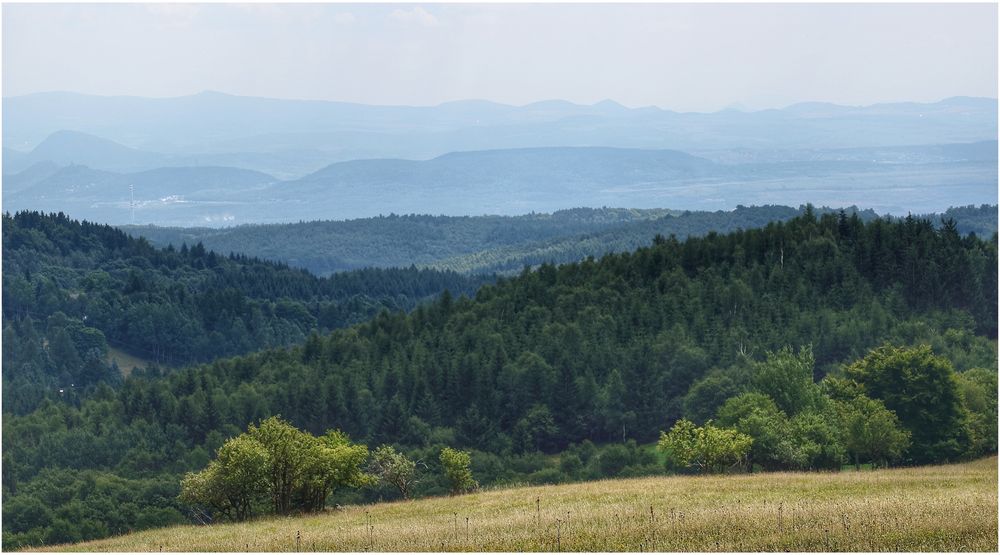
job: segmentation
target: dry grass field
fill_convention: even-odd
[[[964,464],[841,473],[783,473],[697,477],[666,477],[603,481],[580,484],[495,490],[457,497],[350,507],[298,518],[274,518],[239,524],[177,527],[146,531],[116,538],[53,548],[75,551],[681,551],[998,551],[997,461],[995,457]]]

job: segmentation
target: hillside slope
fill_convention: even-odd
[[[548,266],[479,288],[473,299],[445,295],[408,313],[387,314],[323,337],[311,335],[299,346],[269,350],[158,375],[133,375],[118,388],[104,387],[72,404],[56,397],[23,416],[5,413],[12,406],[4,399],[4,489],[4,546],[33,545],[89,539],[191,520],[176,498],[183,473],[204,468],[224,439],[269,416],[278,415],[313,435],[335,427],[370,447],[392,442],[432,467],[443,445],[471,450],[475,478],[485,485],[521,482],[545,483],[659,473],[663,467],[633,451],[636,443],[648,444],[680,417],[704,422],[735,396],[754,393],[785,398],[783,380],[769,379],[770,368],[792,368],[795,398],[774,409],[777,432],[793,441],[788,455],[760,461],[776,469],[838,468],[848,459],[837,430],[845,429],[841,417],[820,401],[825,384],[815,383],[884,344],[933,348],[944,394],[903,422],[915,440],[900,460],[915,463],[949,461],[995,453],[995,386],[997,258],[995,238],[962,237],[951,225],[938,230],[929,221],[873,219],[806,212],[802,216],[754,230],[679,240],[659,238],[640,250],[558,267]],[[39,335],[24,319],[18,334],[36,341],[19,343],[4,334],[5,345],[25,345],[14,365],[4,359],[4,375],[46,367]],[[5,274],[4,294],[42,293],[22,300],[22,307],[49,301],[50,285],[24,287],[27,276],[38,281],[40,272],[20,266]],[[440,474],[429,474],[412,493],[421,496],[441,493]],[[230,298],[193,303],[211,317],[224,314]],[[381,491],[339,492],[378,501]],[[931,411],[938,419],[933,427],[916,418]],[[264,285],[295,285],[275,276]],[[3,239],[38,240],[36,232]],[[335,496],[331,503],[354,503],[359,499]],[[68,327],[53,319],[45,332]],[[592,442],[610,445],[600,455]],[[130,302],[147,297],[135,291]],[[307,316],[309,311],[279,311]]]
[[[202,242],[209,248],[222,252],[236,252],[284,262],[320,275],[363,267],[428,266],[449,258],[477,253],[485,250],[585,234],[680,213],[665,209],[646,210],[601,208],[578,208],[547,214],[536,213],[517,216],[450,217],[413,214],[341,221],[317,221],[288,224],[247,225],[217,229],[204,227],[190,228],[146,226],[122,226],[123,230],[134,236],[141,236],[160,246]],[[644,245],[656,233],[646,233],[641,240]],[[769,213],[770,219],[776,219],[777,215]]]
[[[134,149],[104,138],[76,131],[60,130],[48,136],[32,150],[19,157],[11,157],[9,166],[5,159],[5,173],[11,173],[41,162],[51,162],[61,165],[80,164],[111,171],[133,171],[152,168],[163,164],[167,158],[163,155]]]
[[[490,491],[464,496],[350,507],[323,515],[211,526],[187,526],[153,530],[110,539],[48,548],[69,551],[398,551],[993,551],[997,550],[997,460],[993,457],[965,464],[843,473],[782,473],[704,477],[662,477]]]
[[[121,226],[128,234],[144,237],[157,246],[201,243],[219,252],[236,252],[282,262],[321,275],[364,267],[418,266],[469,273],[517,273],[526,265],[573,262],[610,253],[632,251],[646,244],[656,235],[685,237],[761,227],[772,221],[787,221],[804,210],[785,206],[741,206],[732,211],[692,212],[658,209],[577,208],[548,214],[536,213],[519,216],[456,217],[421,215],[393,216],[342,221],[318,221],[287,224],[244,225],[225,228],[186,228],[147,226]],[[983,205],[948,209],[945,213],[922,216],[939,225],[942,217],[955,219],[958,231],[988,238],[997,230],[997,206]],[[865,222],[877,216],[872,210],[858,212]],[[849,215],[857,209],[847,208]]]
[[[3,353],[4,413],[29,411],[43,398],[54,398],[59,388],[83,388],[103,382],[118,382],[117,372],[101,366],[109,347],[117,347],[132,355],[174,366],[301,342],[311,333],[361,322],[383,310],[407,310],[447,289],[471,294],[484,280],[430,270],[404,269],[368,269],[320,279],[301,270],[240,255],[222,256],[195,243],[159,250],[114,228],[71,220],[63,215],[22,212],[3,216],[3,327],[5,347]]]

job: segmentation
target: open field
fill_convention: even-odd
[[[147,367],[151,361],[135,356],[113,347],[109,346],[107,359],[108,365],[113,361],[118,365],[124,377],[128,377],[134,369]],[[161,364],[160,367],[166,367]]]
[[[98,541],[53,548],[76,551],[562,551],[997,551],[997,459],[993,457],[963,464],[873,471],[830,473],[783,473],[697,477],[663,477],[487,491],[466,496],[349,507],[319,515],[296,518],[274,518],[248,523],[159,529]]]

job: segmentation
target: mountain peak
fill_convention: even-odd
[[[219,91],[207,89],[193,95],[191,96],[200,97],[230,97],[237,96]]]
[[[609,99],[604,99],[594,104],[593,107],[602,109],[603,110],[628,110],[628,108],[621,104],[613,100]]]
[[[58,145],[57,148],[63,148],[68,145],[102,145],[106,147],[116,148],[129,148],[113,141],[94,135],[79,131],[66,129],[62,129],[49,134],[45,139],[34,148],[32,152],[41,152]]]

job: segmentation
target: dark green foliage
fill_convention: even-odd
[[[685,417],[697,424],[702,424],[713,418],[718,410],[728,399],[737,395],[746,389],[746,384],[742,383],[737,369],[731,369],[727,371],[718,370],[695,382],[689,389],[683,400],[683,404]]]
[[[218,449],[217,456],[207,467],[196,473],[188,473],[182,481],[180,499],[186,504],[206,510],[213,515],[239,521],[252,517],[255,511],[281,514],[322,511],[330,494],[340,487],[360,487],[375,480],[363,472],[362,467],[369,454],[366,446],[353,444],[347,436],[338,431],[330,430],[318,438],[297,429],[278,417],[271,417],[261,422],[259,426],[251,425],[246,433],[228,440]]]
[[[394,215],[338,221],[316,221],[287,224],[245,225],[223,229],[144,226],[123,227],[130,235],[145,237],[157,245],[202,243],[219,252],[238,252],[267,259],[285,262],[321,275],[362,268],[433,265],[475,272],[473,265],[449,261],[457,257],[478,257],[480,253],[587,234],[678,214],[674,211],[659,209],[642,210],[611,208],[578,208],[546,214],[532,214],[521,216],[466,216]],[[761,225],[785,213],[777,214],[769,211],[760,221]],[[643,232],[635,246],[645,243],[652,234]],[[519,270],[523,264],[513,266]]]
[[[822,409],[814,409],[798,413],[789,420],[787,430],[790,445],[794,447],[790,457],[792,469],[840,469],[847,461],[847,451],[841,436],[844,426],[837,414],[825,407]]]
[[[959,389],[962,396],[965,408],[969,411],[968,417],[970,432],[973,437],[974,452],[996,453],[997,449],[998,430],[997,373],[984,368],[974,368],[958,374]]]
[[[973,205],[949,208],[941,217],[941,225],[946,227],[949,220],[958,232],[963,234],[974,233],[981,237],[989,237],[998,232],[997,223],[997,205],[983,205],[977,206]]]
[[[863,359],[847,367],[844,374],[859,383],[868,396],[882,400],[887,408],[895,413],[904,427],[911,433],[912,441],[909,458],[918,463],[956,460],[968,451],[971,442],[957,376],[948,360],[934,355],[928,345],[909,349],[885,345],[873,351]]]
[[[179,489],[178,481],[172,475],[161,475],[145,478],[122,478],[111,472],[94,470],[79,471],[53,468],[44,470],[32,479],[19,485],[15,493],[5,486],[3,508],[3,544],[6,549],[61,542],[87,540],[151,528],[183,523],[188,521],[185,510],[176,499]]]
[[[813,356],[810,349],[801,349],[797,355],[786,347],[775,353],[768,353],[765,361],[753,363],[751,385],[754,390],[771,398],[783,412],[789,415],[794,415],[806,410],[815,408],[819,400],[819,390],[814,381],[813,371],[814,365]]]
[[[112,227],[74,221],[61,214],[20,213],[3,217],[3,312],[6,337],[17,349],[4,349],[4,410],[22,413],[35,407],[40,398],[59,398],[58,389],[80,389],[102,382],[116,383],[121,377],[104,363],[109,344],[160,364],[175,366],[300,342],[314,330],[324,331],[360,322],[383,310],[407,310],[445,290],[470,293],[482,280],[429,270],[405,269],[361,270],[320,279],[301,270],[240,255],[220,256],[202,246],[155,249],[144,239],[134,239]],[[27,317],[45,325],[25,325]]]
[[[786,221],[802,213],[805,209],[782,206],[740,206],[731,211],[689,211],[577,208],[542,215],[461,217],[411,215],[288,224],[246,225],[223,229],[141,226],[124,228],[132,235],[145,237],[157,245],[202,243],[218,252],[239,252],[308,269],[320,275],[365,267],[423,266],[462,272],[512,274],[527,266],[573,262],[614,252],[628,252],[645,245],[656,235],[681,238],[761,227],[775,221]],[[945,219],[954,221],[959,233],[973,233],[989,238],[996,230],[997,206],[951,208],[941,216],[928,214],[927,218],[940,227]],[[864,222],[877,217],[873,211],[851,208],[846,213],[857,213]],[[817,209],[816,213],[831,213],[831,209]]]
[[[440,448],[450,444],[470,453],[472,471],[481,483],[546,482],[663,471],[645,446],[687,412],[710,415],[699,403],[721,404],[700,389],[715,379],[736,394],[754,389],[776,395],[780,404],[759,392],[725,422],[752,437],[751,462],[769,468],[831,468],[847,457],[829,398],[843,400],[813,383],[889,340],[898,345],[929,344],[964,369],[982,367],[996,375],[997,240],[960,236],[918,219],[862,221],[859,216],[817,215],[808,209],[803,216],[760,229],[688,239],[662,238],[637,251],[558,267],[548,265],[479,289],[474,298],[446,295],[407,314],[384,312],[361,324],[309,338],[298,347],[267,350],[166,373],[148,372],[132,375],[118,388],[99,383],[72,403],[42,400],[30,415],[4,414],[4,487],[13,492],[48,468],[93,469],[133,479],[202,470],[221,445],[253,422],[281,413],[295,426],[315,435],[334,425],[370,446],[392,441],[412,459],[428,461],[427,478],[414,489],[414,496],[449,492],[439,461]],[[955,397],[966,435],[948,435],[963,456],[988,452],[988,443],[977,439],[960,403],[976,404],[988,377],[970,374],[973,384]],[[40,323],[23,318],[5,326],[35,340],[18,342],[14,355],[29,363],[47,364]],[[145,291],[150,282],[139,261],[113,276],[119,285]],[[57,287],[36,284],[31,302],[61,307]],[[4,295],[22,295],[22,281],[40,278],[17,273]],[[320,315],[285,306],[280,313],[297,322]],[[342,493],[344,501],[377,500],[377,493]],[[867,394],[895,410],[887,396],[872,392],[864,381]],[[975,410],[986,418],[992,401],[987,395]],[[59,511],[65,500],[42,500],[49,511]],[[565,466],[549,457],[556,451],[567,451]],[[952,458],[951,451],[939,449],[927,456]],[[245,278],[251,291],[255,271],[248,267]],[[32,241],[42,235],[29,230],[21,240]],[[278,291],[296,281],[273,282]],[[211,273],[225,272],[225,258]],[[723,424],[723,403],[716,426]],[[896,413],[907,428],[907,415]]]
[[[857,467],[863,461],[870,461],[875,465],[885,466],[900,459],[910,446],[910,432],[902,428],[895,413],[887,409],[881,401],[858,395],[848,400],[837,404],[844,445],[848,455]],[[985,453],[992,452],[983,446],[971,445],[974,453]]]

